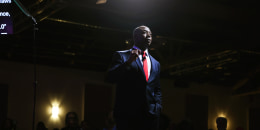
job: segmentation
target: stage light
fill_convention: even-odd
[[[107,1],[108,0],[97,0],[96,4],[105,4]]]
[[[48,115],[50,123],[51,122],[60,123],[61,119],[61,118],[64,114],[64,108],[65,110],[64,106],[61,106],[60,101],[59,101],[55,99],[54,101],[53,99],[47,107],[46,112],[47,116]]]
[[[59,107],[57,106],[53,106],[52,109],[52,118],[58,118],[59,112]]]

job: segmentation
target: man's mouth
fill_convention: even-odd
[[[151,39],[146,39],[146,41],[151,42]]]

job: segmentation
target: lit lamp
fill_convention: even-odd
[[[223,117],[218,117],[216,120],[218,130],[226,130],[227,126],[227,119]]]
[[[97,0],[96,4],[105,4],[107,1],[108,0]]]
[[[53,106],[52,109],[52,117],[54,118],[58,118],[59,112],[59,107],[57,106]]]

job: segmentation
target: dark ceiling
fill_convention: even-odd
[[[259,32],[257,28],[259,22],[258,17],[256,0],[238,1],[240,0],[129,0],[109,0],[104,4],[96,4],[96,0],[22,0],[20,1],[36,20],[38,24],[35,27],[31,18],[25,16],[15,3],[13,6],[14,26],[14,35],[1,36],[1,59],[15,61],[41,64],[50,66],[74,68],[98,71],[106,71],[109,65],[111,58],[113,52],[117,50],[128,49],[132,46],[132,30],[139,25],[146,25],[150,27],[153,33],[153,41],[150,52],[153,56],[161,62],[162,70],[162,77],[176,79],[176,86],[187,87],[189,82],[197,82],[201,83],[208,82],[237,89],[241,89],[254,81],[253,89],[259,88],[259,69],[260,50],[258,46],[259,42]],[[247,79],[247,82],[240,82]]]

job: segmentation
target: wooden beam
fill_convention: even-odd
[[[257,90],[249,92],[242,93],[238,94],[234,94],[233,96],[246,96],[251,95],[260,94],[260,89]]]

